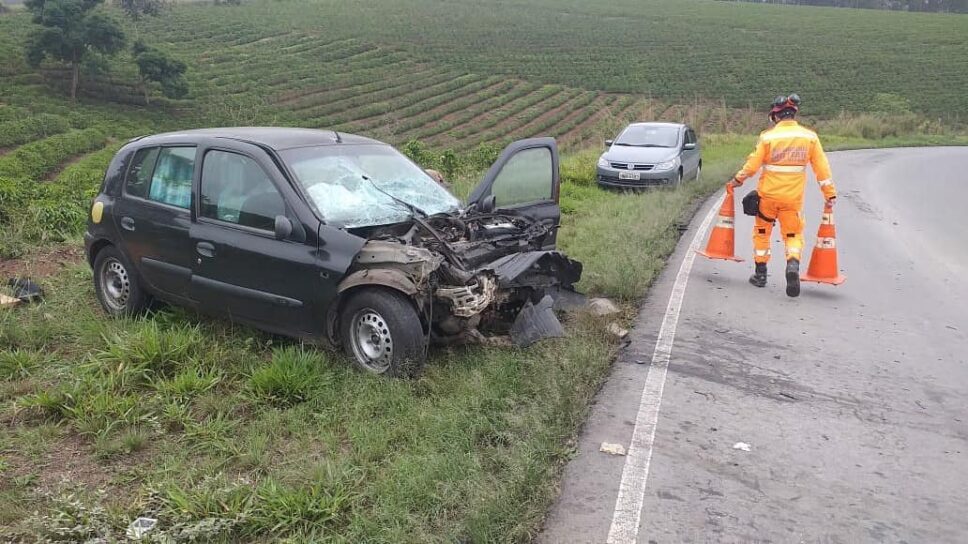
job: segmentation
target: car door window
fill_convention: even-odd
[[[272,181],[260,166],[252,159],[244,155],[216,150],[207,152],[203,161],[200,194],[200,216],[225,222],[268,231],[274,230],[275,216],[286,214],[284,201]]]
[[[552,156],[551,150],[546,147],[537,147],[517,152],[504,166],[493,182],[491,193],[495,198],[497,207],[504,207],[550,200],[554,198],[554,190]]]
[[[129,195],[141,198],[146,198],[148,194],[148,188],[150,184],[152,172],[159,153],[159,147],[137,149],[127,174],[125,192]]]
[[[196,147],[165,147],[159,152],[156,165],[151,178],[147,199],[181,208],[189,209],[191,204],[192,181],[196,151]]]

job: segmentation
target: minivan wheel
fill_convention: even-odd
[[[682,169],[679,169],[677,175],[674,185],[676,188],[681,187],[683,180],[683,173]]]
[[[701,162],[700,164],[698,164],[696,172],[695,179],[696,182],[700,182],[701,180],[702,166]]]
[[[427,341],[416,309],[410,300],[396,291],[379,288],[371,288],[359,292],[346,302],[340,316],[340,336],[345,352],[360,369],[373,373],[397,377],[412,377],[419,373],[425,361]]]
[[[138,314],[147,309],[148,297],[140,285],[136,272],[125,257],[113,247],[106,247],[97,253],[94,264],[94,288],[99,302],[106,312],[114,317],[130,316]]]

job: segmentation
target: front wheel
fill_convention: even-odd
[[[697,167],[695,178],[696,183],[701,181],[702,166],[701,162]]]
[[[136,271],[127,259],[115,248],[108,246],[97,253],[94,264],[94,285],[97,298],[104,310],[113,317],[133,316],[142,312],[148,307],[148,297],[140,285]]]
[[[398,292],[389,289],[373,288],[361,291],[353,296],[345,305],[340,315],[340,338],[345,351],[359,368],[372,373],[397,377],[411,377],[419,374],[425,361],[427,342],[416,309],[410,300]]]

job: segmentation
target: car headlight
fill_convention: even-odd
[[[660,163],[655,165],[654,170],[661,171],[671,170],[677,168],[680,164],[680,160],[678,156],[674,158]]]
[[[610,168],[611,166],[608,160],[607,161],[604,155],[599,158],[598,163],[597,163],[599,167],[606,168]]]

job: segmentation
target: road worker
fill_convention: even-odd
[[[806,180],[806,166],[811,166],[827,204],[832,206],[837,198],[829,163],[817,134],[799,124],[796,119],[800,104],[800,97],[794,93],[788,96],[779,96],[774,100],[769,117],[775,126],[761,133],[755,149],[749,156],[744,166],[727,184],[737,188],[762,169],[758,184],[759,208],[756,214],[753,235],[755,270],[749,281],[756,287],[765,287],[767,280],[767,264],[770,258],[770,239],[774,223],[778,221],[785,245],[786,259],[787,296],[796,297],[800,292],[799,264],[804,243],[802,234],[804,226],[802,210]]]

